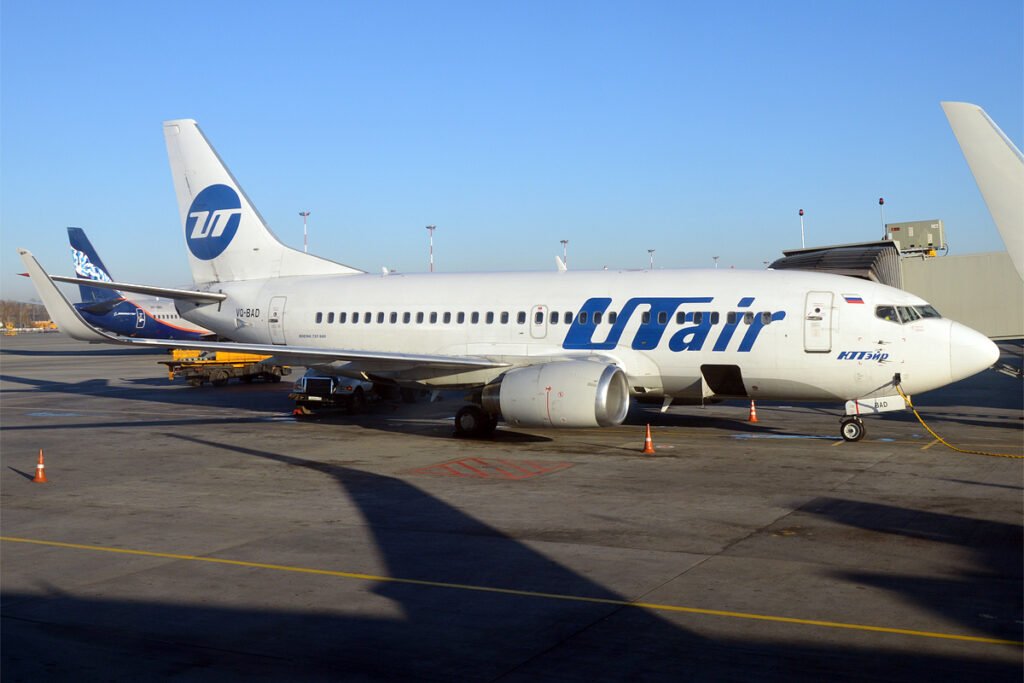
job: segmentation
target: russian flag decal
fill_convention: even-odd
[[[853,304],[864,304],[864,300],[860,295],[852,294],[842,294],[843,297],[846,303]]]

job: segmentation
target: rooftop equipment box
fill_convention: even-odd
[[[946,249],[946,243],[943,222],[937,219],[932,220],[913,221],[898,223],[889,223],[885,224],[886,232],[886,238],[896,243],[901,252]]]

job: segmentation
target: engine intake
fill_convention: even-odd
[[[619,424],[625,419],[629,406],[629,389],[626,377],[622,370],[614,365],[583,360],[577,361],[558,361],[510,370],[483,389],[482,401],[484,409],[493,415],[500,414],[506,423],[522,426],[566,427],[601,427]]]

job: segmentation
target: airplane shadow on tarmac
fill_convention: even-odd
[[[1006,646],[980,645],[972,656],[922,653],[905,641],[874,648],[855,644],[857,637],[826,636],[846,644],[800,644],[787,641],[787,635],[807,635],[802,626],[780,625],[765,638],[708,638],[648,610],[625,605],[394,582],[377,582],[370,590],[395,602],[401,617],[343,615],[344,605],[324,603],[325,609],[305,612],[199,604],[114,600],[54,592],[45,595],[4,593],[3,670],[4,679],[119,679],[164,677],[302,680],[548,680],[552,681],[659,680],[952,680],[1019,681],[1020,671],[1013,663],[985,658],[986,648]],[[225,458],[246,456],[309,469],[334,479],[341,493],[358,506],[391,578],[622,601],[626,598],[552,560],[524,544],[401,479],[281,454],[176,434],[169,435],[192,444],[220,450]],[[879,510],[859,502],[820,500],[813,512],[854,527],[914,537],[942,533],[945,541],[961,544],[992,571],[1005,571],[1004,561],[970,539],[991,532],[990,523],[892,508],[883,511],[882,523],[866,522]],[[950,617],[978,626],[976,617],[952,608],[933,578],[902,577],[883,586]],[[944,589],[970,590],[973,577],[964,574]],[[224,572],[223,582],[235,571],[256,572],[265,570],[203,567],[195,572]],[[296,590],[313,578],[295,577]],[[689,615],[679,621],[721,618]],[[330,528],[326,528],[322,542],[330,544]]]

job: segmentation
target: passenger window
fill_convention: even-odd
[[[715,325],[719,323],[719,313],[717,312],[711,312],[710,315],[710,323],[711,325]]]
[[[352,324],[358,324],[359,322],[359,313],[357,312],[353,312],[352,315],[351,320]]]
[[[487,325],[493,324],[494,320],[494,313],[492,312],[487,312],[485,317],[485,321]]]
[[[694,312],[692,318],[693,322],[697,325],[701,325],[703,318],[703,312]]]
[[[377,315],[377,323],[379,324],[383,323],[385,318],[385,314],[383,312],[379,312]]]
[[[323,314],[322,312],[318,312],[317,314],[316,312],[316,317],[315,322],[318,324],[322,323],[323,319]]]
[[[573,322],[573,313],[569,311],[566,311],[564,315],[564,323],[566,324],[570,324],[570,326]]]
[[[737,312],[727,312],[727,324],[735,325],[737,321]]]
[[[526,323],[526,312],[521,311],[517,313],[517,323],[521,325]],[[539,313],[541,319],[537,322],[543,322],[543,314]]]
[[[682,324],[685,322],[685,318],[686,314],[684,312],[680,311],[676,313],[676,324]]]
[[[772,314],[769,312],[763,312],[759,315],[761,315],[761,320],[763,325],[769,325],[772,321]]]
[[[430,319],[430,324],[436,324],[438,320],[438,316],[437,312],[432,312],[431,311],[429,321]]]
[[[544,320],[544,314],[542,310],[538,310],[535,314],[535,324],[543,324]]]
[[[443,323],[446,324],[450,324],[451,320],[451,313],[446,311],[443,315]]]
[[[602,320],[602,312],[598,311],[593,313],[593,323],[596,325],[600,324]]]
[[[327,318],[327,323],[330,324],[334,323],[335,314],[333,312],[329,312]]]
[[[584,325],[586,324],[588,319],[588,314],[584,311],[579,313],[578,318],[579,324]]]
[[[471,324],[475,324],[474,325],[479,323],[479,312],[472,312],[471,315]]]
[[[424,321],[424,313],[422,312],[417,312],[416,317],[416,323],[421,325]]]
[[[339,324],[341,324],[346,323],[347,319],[347,313],[345,312],[340,312],[338,315],[338,320]]]
[[[559,312],[553,310],[550,314],[550,323],[553,324],[558,324],[559,322]]]
[[[745,324],[749,325],[753,323],[754,317],[754,312],[746,312],[743,319]]]
[[[613,311],[612,311],[608,313],[608,323],[613,325],[616,323],[617,317],[617,312]]]
[[[891,306],[876,306],[875,313],[878,318],[888,321],[899,323],[899,318],[895,307]]]
[[[408,325],[411,321],[411,313],[409,312],[404,312],[403,315],[403,323]]]
[[[651,314],[649,310],[643,312],[641,317],[642,323],[646,324],[650,322],[651,316]]]
[[[397,312],[391,312],[389,318],[390,325],[391,324],[396,324],[398,319],[398,315]]]
[[[457,315],[457,324],[464,324],[465,322],[465,313],[463,312],[458,312]]]
[[[508,324],[509,320],[509,313],[507,312],[501,312],[500,319],[501,324]]]
[[[667,324],[668,320],[668,313],[664,311],[660,311],[658,314],[658,324],[662,325]]]

